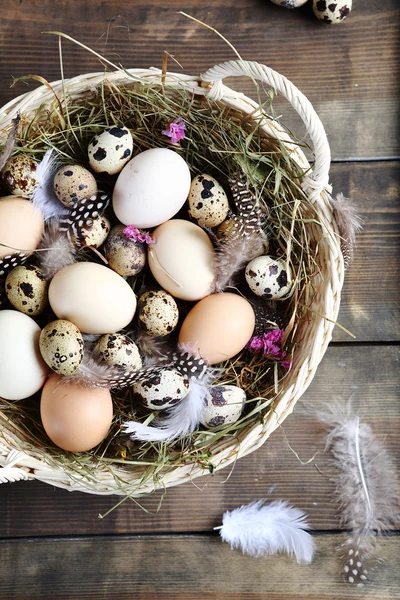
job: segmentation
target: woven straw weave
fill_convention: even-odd
[[[266,134],[282,141],[300,167],[308,172],[302,183],[304,190],[315,207],[320,225],[310,224],[310,236],[321,238],[316,259],[320,269],[320,274],[314,284],[319,291],[313,302],[310,317],[300,334],[302,342],[296,352],[293,366],[282,383],[278,399],[262,423],[253,424],[240,431],[234,440],[225,438],[215,443],[212,449],[215,469],[223,468],[260,447],[292,411],[296,402],[309,386],[331,338],[339,308],[344,269],[339,237],[329,198],[330,189],[329,182],[330,151],[324,129],[310,102],[290,81],[267,67],[254,62],[232,61],[214,67],[199,77],[170,73],[163,77],[164,85],[171,88],[180,88],[232,107],[249,115],[261,125]],[[149,493],[158,488],[179,485],[209,472],[195,463],[166,470],[158,481],[140,481],[144,468],[139,466],[128,469],[114,464],[93,463],[90,479],[86,474],[79,475],[78,463],[73,476],[49,455],[43,456],[27,441],[5,414],[0,412],[0,483],[22,479],[37,479],[58,487],[97,494],[129,494],[133,497]],[[222,81],[224,77],[246,75],[269,86],[286,97],[304,121],[313,146],[315,162],[312,171],[305,156],[279,123],[263,117],[256,102],[224,85]],[[126,84],[136,80],[148,85],[160,83],[162,74],[158,69],[132,69],[110,73],[93,73],[50,84],[58,97],[62,99],[64,92],[76,99],[87,90],[96,88],[106,78],[109,84]],[[17,113],[32,115],[40,105],[54,106],[54,94],[46,86],[42,86],[13,100],[0,110],[0,136],[4,135]],[[118,484],[119,479],[124,482],[123,488]]]

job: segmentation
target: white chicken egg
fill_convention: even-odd
[[[126,225],[132,225],[138,228],[152,228],[163,223],[175,215],[186,201],[191,186],[191,178],[188,165],[178,153],[169,149],[161,148],[154,148],[137,154],[124,168],[117,179],[113,195],[113,209],[118,219]]]
[[[1,310],[0,315],[0,397],[10,400],[24,399],[32,395],[40,389],[44,384],[48,371],[47,367],[41,356],[39,349],[39,338],[41,329],[32,318],[20,312],[12,310]]]
[[[89,164],[94,171],[98,173],[105,173],[112,175],[119,173],[130,159],[132,154],[133,146],[133,139],[128,127],[123,127],[114,126],[100,134],[95,136],[89,144],[88,149]]]

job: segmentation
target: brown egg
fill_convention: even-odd
[[[30,197],[38,184],[36,177],[36,172],[38,164],[29,154],[18,154],[8,160],[2,171],[2,178],[9,192],[17,196]]]
[[[187,345],[200,354],[200,356],[211,364],[215,364],[231,358],[241,351],[252,336],[255,324],[255,317],[253,309],[249,302],[241,296],[227,292],[214,294],[203,299],[192,308],[183,322],[179,335],[179,342]]]
[[[39,246],[43,231],[44,221],[41,212],[37,210],[29,200],[15,196],[0,197],[0,259],[13,254],[17,253],[17,250],[26,250],[26,254],[30,254]]]
[[[113,416],[113,408],[111,395],[109,390],[99,388],[92,389],[77,385],[71,382],[67,382],[57,375],[53,375],[47,381],[42,391],[40,409],[42,424],[48,436],[54,444],[63,449],[72,452],[82,452],[90,450],[99,444],[107,435],[110,428]]]

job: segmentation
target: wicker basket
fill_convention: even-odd
[[[202,95],[250,115],[260,123],[266,134],[282,141],[296,162],[308,173],[302,183],[305,192],[315,207],[320,223],[317,232],[310,223],[310,234],[321,238],[316,259],[320,269],[319,281],[314,283],[320,289],[313,302],[311,315],[305,330],[301,332],[302,342],[296,352],[294,364],[284,381],[273,411],[268,412],[262,423],[253,424],[240,431],[235,439],[222,439],[213,445],[213,462],[218,470],[223,468],[260,447],[292,411],[296,402],[309,386],[331,338],[339,308],[344,269],[339,237],[330,201],[328,180],[330,161],[330,151],[324,129],[310,102],[290,81],[267,67],[254,62],[232,61],[213,67],[200,77],[169,73],[165,76],[157,69],[135,69],[110,73],[95,73],[83,75],[63,82],[59,81],[51,84],[53,89],[60,98],[65,93],[76,98],[86,90],[95,88],[106,78],[110,83],[121,84],[132,82],[132,77],[145,85],[161,82],[168,87],[185,89],[188,93]],[[9,420],[5,414],[0,414],[0,482],[13,481],[21,479],[37,479],[61,488],[97,494],[129,494],[133,497],[149,493],[158,488],[179,485],[209,472],[197,464],[189,464],[166,470],[157,482],[147,481],[141,485],[140,480],[144,468],[136,467],[132,470],[113,464],[106,465],[97,462],[90,478],[76,471],[73,477],[48,455],[44,459]],[[263,117],[256,102],[224,85],[222,81],[224,77],[244,75],[263,82],[287,98],[304,122],[313,146],[315,160],[312,172],[306,157],[279,123]],[[54,104],[54,93],[44,85],[13,100],[0,110],[0,131],[5,132],[17,113],[32,113],[38,106]],[[119,487],[118,480],[124,480],[124,490]]]

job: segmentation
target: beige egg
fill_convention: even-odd
[[[179,316],[179,312],[177,304],[174,298],[169,294],[163,290],[145,292],[139,299],[138,304],[138,317],[140,325],[145,332],[151,336],[165,336],[172,332],[178,324]]]
[[[47,380],[42,392],[40,406],[40,412],[42,423],[47,435],[55,445],[67,451],[74,452],[82,452],[90,450],[99,444],[107,435],[113,419],[113,407],[111,395],[108,389],[98,388],[94,389],[78,385],[64,380],[55,374]]]
[[[132,155],[133,145],[133,138],[128,128],[124,127],[113,126],[109,129],[94,137],[89,144],[88,149],[89,164],[94,171],[98,173],[105,173],[112,175],[120,172],[124,166],[130,159]]]
[[[110,231],[111,227],[109,219],[104,215],[92,219],[92,225],[90,228],[82,230],[79,236],[79,240],[77,240],[74,234],[71,234],[71,241],[73,245],[85,246],[89,247],[98,248],[105,242]]]
[[[189,214],[201,224],[211,228],[219,225],[226,219],[229,209],[229,205],[227,196],[223,188],[216,179],[206,174],[200,174],[192,180],[191,186],[188,198],[189,208]]]
[[[274,4],[284,8],[292,9],[300,7],[304,5],[307,1],[308,0],[269,0]]]
[[[125,225],[118,225],[113,227],[108,237],[105,249],[106,257],[110,267],[120,275],[126,277],[135,275],[142,270],[146,263],[146,247],[144,243],[133,240],[126,237],[123,232]]]
[[[59,169],[54,177],[54,190],[57,197],[65,206],[72,207],[77,204],[82,200],[97,195],[98,190],[97,183],[93,175],[86,169],[82,166],[76,164],[64,166]]]
[[[325,23],[330,24],[337,24],[343,21],[348,16],[352,9],[352,0],[313,0],[313,10],[316,17]]]
[[[36,172],[38,164],[30,155],[24,154],[18,154],[8,160],[2,171],[1,176],[9,192],[14,195],[26,197],[30,197],[38,184],[36,177]]]
[[[286,298],[292,287],[291,275],[286,263],[284,260],[264,255],[251,260],[246,267],[245,275],[247,283],[252,291],[258,296],[273,300]]]
[[[25,266],[18,266],[8,273],[5,286],[8,299],[14,308],[30,316],[36,316],[43,312],[48,303],[48,284],[42,272],[38,267],[31,265]]]
[[[33,205],[29,200],[20,197],[12,196],[0,198],[0,259],[4,259],[8,257],[5,264],[9,264],[8,258],[14,258],[18,260],[15,255],[23,254],[28,255],[38,248],[43,233],[44,223],[43,215]],[[8,269],[4,267],[4,263],[0,265],[0,277]],[[26,252],[18,252],[18,250],[24,251]]]
[[[95,348],[95,352],[99,354],[105,363],[110,366],[117,366],[139,370],[142,368],[142,362],[137,345],[127,336],[114,333],[112,334],[103,335],[96,344]]]
[[[134,385],[133,390],[137,401],[146,408],[159,411],[164,410],[173,406],[182,400],[189,393],[189,381],[187,376],[181,374],[177,371],[173,369],[167,369],[155,376],[151,376],[146,382],[146,380]]]
[[[83,359],[84,347],[84,342],[82,334],[74,324],[66,320],[54,320],[44,327],[40,335],[39,342],[40,352],[45,362],[52,370],[61,375],[70,375],[76,372],[79,368]]]
[[[246,393],[240,388],[233,385],[222,385],[210,388],[207,394],[205,404],[201,414],[200,420],[203,425],[208,428],[231,424],[237,421],[240,417],[244,407],[246,399]]]

